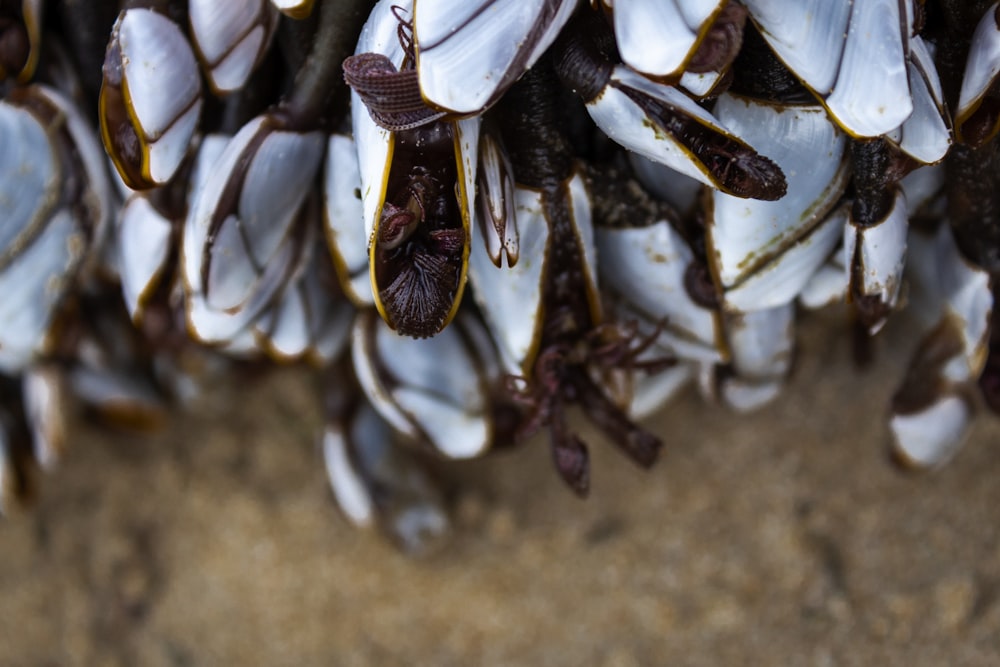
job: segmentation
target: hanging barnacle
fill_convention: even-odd
[[[16,89],[0,103],[0,142],[6,147],[0,160],[0,202],[3,224],[0,230],[0,284],[7,295],[0,310],[0,367],[8,372],[20,371],[37,356],[51,349],[53,342],[50,334],[54,318],[92,248],[99,246],[106,231],[111,205],[111,193],[100,150],[92,129],[68,99],[48,87],[37,84]]]
[[[312,234],[316,234],[321,213],[314,186],[326,145],[323,129],[341,115],[343,85],[339,85],[337,49],[343,49],[342,36],[357,19],[356,7],[323,4],[310,55],[297,75],[294,88],[286,98],[246,123],[213,159],[205,158],[204,181],[198,185],[184,225],[182,265],[189,325],[195,337],[208,343],[227,344],[247,329],[307,267],[311,251]]]
[[[319,132],[304,134],[285,130],[270,117],[265,115],[246,125],[223,149],[192,204],[184,235],[183,272],[192,306],[190,321],[194,334],[203,340],[219,342],[228,338],[258,315],[292,272],[301,253],[301,232],[313,210],[306,206],[309,190],[300,180],[301,174],[286,169],[275,175],[269,161],[278,156],[297,164],[311,180],[318,168],[322,155],[323,141]],[[231,325],[218,328],[208,323],[220,321],[209,313],[240,314],[239,318],[229,319]],[[194,307],[194,303],[204,303],[204,309]]]
[[[428,107],[422,100],[413,60],[411,26],[403,19],[410,6],[380,2],[363,30],[356,55],[344,61],[345,79],[354,88],[352,110],[355,137],[358,141],[366,231],[368,235],[372,289],[377,307],[388,325],[405,336],[431,337],[447,326],[456,313],[465,287],[473,214],[479,128],[479,118],[454,122],[442,119],[443,113]]]
[[[484,263],[477,276],[491,276],[488,282],[475,282],[477,296],[501,348],[507,350],[508,363],[522,370],[510,379],[516,397],[525,404],[528,410],[521,427],[521,436],[548,426],[555,468],[567,483],[579,495],[586,495],[590,480],[589,457],[585,443],[567,427],[566,404],[579,402],[592,422],[639,464],[649,466],[654,462],[661,444],[659,438],[636,425],[596,380],[617,363],[627,363],[634,355],[633,340],[615,324],[602,324],[603,316],[598,295],[596,258],[588,190],[578,166],[574,164],[567,139],[561,131],[553,93],[555,78],[550,62],[544,58],[513,87],[498,109],[505,143],[510,149],[516,191],[518,224],[522,234],[543,227],[542,242],[506,271]],[[526,286],[532,298],[515,306],[500,296],[509,283],[517,291]],[[531,265],[544,267],[539,273]]]
[[[974,415],[974,384],[977,380],[990,406],[995,374],[992,322],[997,251],[996,216],[996,136],[989,91],[997,44],[996,5],[982,1],[969,3],[945,2],[936,7],[940,20],[927,27],[937,45],[936,64],[941,73],[943,97],[954,113],[956,141],[944,161],[944,191],[947,203],[945,219],[939,227],[911,234],[912,253],[919,255],[909,262],[916,298],[913,309],[923,320],[923,334],[909,371],[893,400],[893,454],[907,465],[926,468],[940,465],[953,455],[961,443]]]
[[[724,126],[713,116],[676,88],[654,82],[615,62],[611,33],[600,17],[584,13],[574,20],[571,31],[556,43],[556,69],[563,83],[580,95],[595,123],[612,139],[627,148],[723,191],[739,197],[769,200],[780,199],[786,192],[785,177],[777,166]]]
[[[164,185],[171,178],[186,154],[197,125],[202,105],[201,82],[196,61],[189,42],[177,24],[155,10],[134,5],[122,11],[113,29],[104,65],[104,81],[101,89],[100,106],[101,131],[104,144],[123,181],[134,190]]]
[[[842,200],[851,175],[846,152],[846,138],[818,103],[811,99],[764,45],[754,30],[749,28],[746,40],[748,47],[734,64],[734,85],[720,96],[713,111],[718,119],[738,135],[769,154],[788,179],[787,195],[775,201],[746,200],[721,191],[711,192],[711,204],[705,207],[705,243],[709,271],[719,296],[721,333],[726,345],[726,363],[715,376],[716,390],[724,402],[738,410],[751,410],[777,397],[790,370],[794,346],[794,302],[816,271],[824,264],[842,238],[847,212]],[[817,164],[815,154],[825,157]]]
[[[349,363],[339,362],[329,367],[326,396],[326,424],[322,438],[322,448],[328,476],[338,505],[350,522],[361,527],[378,526],[408,553],[425,552],[441,540],[447,531],[449,522],[443,494],[436,486],[423,461],[421,452],[398,445],[399,435],[371,404],[363,399],[358,381]]]

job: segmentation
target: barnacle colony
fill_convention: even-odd
[[[145,425],[163,418],[166,400],[191,398],[231,358],[307,359],[323,374],[327,414],[322,446],[335,497],[351,521],[379,525],[406,546],[417,547],[448,526],[443,500],[424,467],[427,455],[463,460],[546,428],[556,470],[575,492],[586,494],[590,479],[588,450],[567,421],[567,407],[576,403],[613,444],[642,466],[654,463],[662,440],[636,423],[693,380],[707,398],[747,411],[776,398],[792,365],[796,311],[847,301],[853,328],[871,337],[906,303],[921,326],[915,359],[890,407],[893,452],[908,464],[934,467],[954,452],[973,414],[977,382],[991,407],[1000,406],[1000,364],[992,334],[993,273],[1000,269],[996,80],[1000,67],[1000,10],[997,3],[901,0],[479,0],[285,1],[140,0],[82,3],[0,1],[0,280],[8,297],[0,309],[0,489],[4,503],[29,494],[37,465],[52,465],[66,437],[58,420],[71,393],[103,414]]]

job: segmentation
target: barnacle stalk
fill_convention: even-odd
[[[317,11],[318,23],[313,43],[308,56],[295,77],[292,93],[279,105],[279,112],[290,129],[305,131],[321,127],[334,127],[340,120],[339,110],[346,108],[348,90],[341,76],[342,61],[353,51],[353,42],[365,21],[368,3],[361,0],[346,2],[331,0],[319,0]]]
[[[562,133],[552,89],[556,77],[545,57],[512,88],[500,109],[506,143],[510,148],[516,183],[541,192],[541,206],[550,234],[545,259],[548,269],[543,288],[543,321],[539,351],[519,393],[523,401],[532,406],[523,427],[524,434],[549,425],[554,463],[559,474],[578,495],[587,495],[590,476],[586,445],[566,427],[565,403],[578,402],[585,407],[592,421],[634,460],[644,466],[652,465],[661,444],[659,438],[636,425],[606,396],[606,389],[596,386],[588,375],[597,358],[589,338],[601,320],[600,306],[595,300],[592,270],[585,247],[593,243],[588,211],[577,208],[570,191],[575,172],[567,137]]]

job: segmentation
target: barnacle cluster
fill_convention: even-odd
[[[856,339],[873,336],[905,302],[915,314],[917,353],[890,407],[893,453],[914,467],[942,464],[959,445],[978,402],[1000,408],[1000,353],[992,335],[993,274],[1000,270],[999,150],[1000,3],[977,0],[439,0],[128,0],[122,1],[0,0],[0,388],[0,503],[28,495],[35,469],[53,464],[66,438],[61,416],[69,394],[103,414],[145,425],[162,419],[167,401],[191,397],[232,359],[308,360],[323,376],[327,422],[321,444],[335,497],[352,522],[378,525],[406,547],[418,548],[448,526],[442,497],[425,468],[427,457],[469,458],[546,429],[557,473],[582,496],[591,482],[587,448],[566,419],[573,403],[623,452],[644,467],[654,463],[662,440],[637,423],[691,381],[709,398],[742,412],[774,400],[791,369],[796,311],[846,302]]]

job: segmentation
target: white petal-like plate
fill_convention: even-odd
[[[889,132],[904,122],[913,111],[907,73],[908,43],[904,43],[900,11],[900,0],[866,0],[853,2],[851,17],[836,84],[826,100],[826,105],[842,127],[854,136],[875,137]]]
[[[955,124],[959,126],[978,108],[989,89],[994,83],[1000,71],[1000,27],[997,23],[995,13],[1000,7],[1000,3],[994,3],[983,15],[975,30],[970,44],[968,57],[963,78]]]
[[[635,378],[632,393],[632,398],[628,411],[629,416],[634,420],[642,420],[657,413],[694,378],[695,366],[685,362],[653,374],[642,374]]]
[[[339,425],[328,425],[323,434],[322,444],[327,475],[338,506],[352,523],[360,528],[372,525],[374,518],[374,504],[364,481],[348,453],[348,436]],[[382,442],[382,438],[388,440],[392,437],[390,429],[375,415],[377,422],[381,425],[380,429],[373,430],[364,426],[356,427],[363,442],[368,442],[376,445]]]
[[[920,162],[930,164],[943,160],[952,142],[952,134],[936,68],[932,58],[923,40],[915,36],[911,41],[911,58],[908,64],[908,75],[914,110],[899,129],[901,137],[897,142],[901,150]]]
[[[35,459],[43,469],[51,469],[57,462],[66,448],[67,435],[66,418],[67,413],[66,390],[62,374],[57,364],[35,364],[26,370],[22,378],[22,393],[25,417],[32,435],[33,450]]]
[[[170,245],[172,223],[161,215],[150,203],[148,197],[140,193],[135,193],[127,200],[122,208],[117,229],[120,278],[125,304],[131,318],[136,322],[141,321],[143,304],[157,287],[171,249]]]
[[[324,137],[321,132],[302,133],[283,131],[271,131],[253,155],[242,186],[239,204],[240,231],[246,239],[254,260],[259,266],[266,263],[286,234],[306,196],[312,189],[325,147]]]
[[[233,48],[224,60],[211,70],[211,83],[214,90],[222,93],[239,90],[247,81],[265,45],[266,34],[263,27],[257,27]]]
[[[918,211],[941,192],[944,184],[945,170],[942,164],[919,167],[908,174],[900,182],[900,186],[903,190],[908,204],[908,208],[911,212]]]
[[[398,335],[370,312],[357,318],[352,338],[353,362],[359,381],[375,408],[397,430],[419,441],[425,441],[448,458],[469,458],[483,453],[492,443],[492,425],[488,405],[483,366],[474,356],[462,333],[460,325],[448,327],[432,338],[418,339]]]
[[[122,15],[119,30],[123,67],[123,74],[127,97],[140,127],[148,139],[157,140],[200,96],[201,82],[196,59],[186,38],[178,26],[166,17],[149,9],[129,9]]]
[[[711,351],[713,359],[718,357],[714,350],[717,335],[715,317],[712,311],[699,306],[692,301],[684,285],[685,273],[693,257],[691,250],[677,232],[664,220],[647,227],[614,229],[598,227],[596,233],[602,279],[606,284],[635,306],[651,324],[662,323],[665,331]]]
[[[514,267],[499,268],[494,264],[483,243],[476,242],[472,246],[469,263],[469,279],[473,286],[475,298],[497,343],[506,372],[516,375],[529,375],[529,370],[525,365],[533,361],[540,339],[544,314],[542,309],[544,268],[548,252],[549,229],[543,213],[542,194],[526,188],[515,188],[515,213],[522,238],[518,263]]]
[[[846,271],[843,263],[844,255],[843,250],[837,250],[831,256],[827,262],[813,275],[800,292],[798,300],[806,308],[816,310],[845,300],[849,285]]]
[[[710,71],[701,73],[685,72],[681,77],[679,85],[695,97],[699,99],[707,97],[713,90],[722,78],[722,73],[717,71]]]
[[[514,209],[514,187],[512,166],[497,136],[488,133],[480,136],[479,147],[480,152],[478,174],[478,183],[476,216],[478,229],[484,233],[483,242],[492,261],[498,267],[517,264],[519,249],[519,238],[516,215]]]
[[[148,157],[148,170],[150,178],[157,183],[166,183],[174,174],[187,153],[190,143],[198,124],[202,103],[200,99],[190,107],[168,128],[161,135],[156,141],[147,147]]]
[[[201,54],[210,63],[216,63],[225,57],[226,53],[243,37],[252,30],[264,5],[258,0],[229,0],[225,3],[214,0],[188,0],[188,14],[191,30]]]
[[[915,231],[910,234],[910,248],[907,270],[911,282],[910,299],[913,309],[925,326],[932,327],[944,317],[949,317],[955,325],[961,339],[964,365],[946,369],[951,371],[949,378],[953,383],[977,379],[985,364],[988,350],[990,316],[992,311],[993,301],[989,276],[985,271],[969,262],[958,248],[948,225],[940,225],[932,237]]]
[[[370,241],[386,188],[389,173],[388,162],[391,156],[391,133],[375,124],[357,93],[351,89],[351,107],[353,134],[357,146],[366,236]],[[404,54],[397,35],[399,23],[392,11],[392,5],[397,4],[407,11],[411,3],[397,3],[393,0],[382,0],[372,12],[362,30],[355,53],[378,53],[387,56],[397,68],[403,63]]]
[[[908,224],[907,202],[901,189],[897,194],[892,208],[885,219],[875,226],[864,228],[851,223],[845,227],[844,248],[848,276],[852,284],[852,291],[867,296],[876,296],[890,308],[895,305],[900,290],[905,259]],[[872,334],[881,328],[884,321],[873,326]]]
[[[422,95],[434,106],[460,114],[479,113],[490,105],[531,66],[552,43],[575,9],[576,0],[418,0],[415,7],[414,28],[418,70]]]
[[[660,163],[656,162],[631,151],[628,155],[630,164],[636,177],[650,193],[669,203],[679,212],[683,214],[691,211],[698,202],[698,195],[702,192],[703,184],[696,179],[682,175]]]
[[[792,300],[811,275],[825,260],[837,243],[828,220],[831,210],[846,188],[850,173],[849,161],[846,157],[846,138],[829,119],[821,107],[775,106],[724,93],[716,105],[716,114],[728,127],[764,152],[782,168],[788,183],[787,195],[776,201],[762,201],[737,198],[718,191],[712,193],[712,205],[707,226],[708,256],[726,293],[735,289],[769,266],[771,270],[744,294],[736,294],[731,305],[739,311],[773,307]],[[788,269],[780,269],[781,257],[793,246],[800,248]]]
[[[335,134],[329,137],[324,173],[324,218],[326,237],[342,288],[350,299],[361,307],[374,305],[368,266],[368,240],[365,230],[364,214],[361,198],[357,148],[351,137]]]
[[[590,200],[584,179],[580,173],[575,172],[568,182],[570,213],[570,219],[573,223],[576,240],[580,249],[581,264],[580,269],[583,274],[584,284],[587,294],[592,321],[598,324],[603,318],[601,312],[601,302],[598,286],[598,269]]]
[[[268,45],[268,41],[276,24],[277,12],[264,0],[240,0],[221,2],[214,0],[190,0],[188,8],[188,13],[193,40],[205,65],[205,71],[211,85],[216,92],[223,93],[237,90],[243,86]]]
[[[30,361],[35,352],[46,348],[48,329],[56,308],[69,288],[73,269],[78,265],[85,247],[85,236],[68,210],[63,209],[54,214],[37,237],[0,271],[0,293],[7,295],[0,302],[0,369],[8,373],[16,373]]]
[[[52,144],[42,125],[29,111],[0,101],[0,143],[4,148],[0,153],[0,221],[0,262],[8,261],[44,222],[46,216],[59,194],[61,175]]]
[[[889,422],[893,436],[895,453],[906,463],[914,467],[934,467],[942,464],[951,458],[958,449],[966,434],[972,415],[971,409],[964,399],[958,396],[948,395],[940,399],[920,412],[904,415],[894,415]]]
[[[273,358],[280,361],[291,361],[299,358],[306,354],[312,342],[312,332],[308,309],[301,286],[297,284],[288,286],[283,292],[279,301],[272,306],[270,321],[264,326],[259,328],[260,335],[264,336],[266,348]]]
[[[740,311],[748,311],[776,307],[793,301],[806,287],[815,273],[819,271],[843,237],[843,230],[848,218],[848,205],[845,204],[828,215],[807,234],[785,248],[781,255],[770,262],[756,268],[755,272],[742,282],[724,291],[724,308]]]
[[[842,55],[851,11],[851,3],[844,0],[797,0],[793,2],[782,0],[747,0],[743,2],[749,11],[751,19],[756,23],[765,39],[780,59],[813,90],[824,96],[833,89]]]
[[[794,303],[775,308],[731,315],[725,318],[727,335],[732,355],[733,367],[739,377],[750,380],[783,378],[790,371],[794,346]]]
[[[690,26],[685,20],[675,0],[620,0],[615,4],[613,13],[615,40],[624,63],[639,72],[656,77],[666,77],[679,72],[695,50],[701,28],[700,22]],[[712,6],[702,20],[707,20],[716,7]]]

